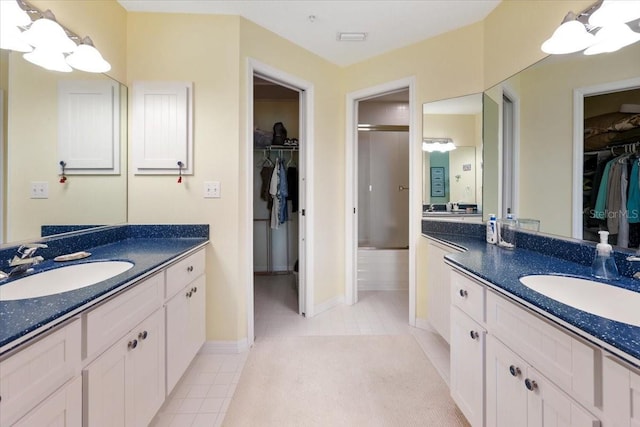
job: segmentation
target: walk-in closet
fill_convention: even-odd
[[[300,150],[299,127],[300,107],[299,92],[255,75],[254,80],[254,124],[253,217],[254,294],[256,335],[260,332],[260,309],[263,305],[261,298],[278,298],[285,310],[298,312],[298,289],[299,217],[301,210],[299,204],[299,158]]]
[[[640,88],[586,97],[584,101],[584,152],[583,175],[583,240],[599,241],[597,231],[602,230],[610,231],[610,243],[623,247],[636,248],[640,246],[640,107]]]

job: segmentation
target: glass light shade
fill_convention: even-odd
[[[586,31],[586,27],[580,22],[573,20],[564,23],[556,29],[551,38],[545,41],[541,47],[542,51],[549,54],[566,54],[576,52],[585,49],[594,43],[594,36]]]
[[[97,49],[89,44],[82,44],[77,46],[76,50],[66,58],[66,62],[74,68],[83,71],[95,73],[103,73],[108,71],[112,68],[109,63],[105,61]]]
[[[22,38],[22,32],[15,26],[0,26],[0,49],[4,49],[9,50],[20,52],[30,52],[33,50],[32,46],[25,42]]]
[[[597,27],[602,27],[610,25],[629,22],[640,18],[640,1],[620,0],[604,0],[601,6],[596,11],[591,14],[588,21],[590,25]]]
[[[10,26],[21,27],[27,27],[32,21],[28,14],[18,4],[16,0],[0,0],[0,27]]]
[[[41,48],[37,48],[32,52],[23,54],[24,59],[34,64],[42,67],[50,71],[71,72],[72,68],[66,63],[63,53],[44,50]]]
[[[65,30],[56,22],[50,19],[42,18],[34,22],[29,29],[22,34],[25,41],[36,48],[45,48],[49,50],[66,53],[71,52],[76,48],[76,44],[67,36]]]
[[[625,23],[620,23],[616,24],[608,25],[600,29],[596,34],[595,39],[596,43],[584,51],[584,55],[592,55],[617,51],[623,47],[634,43],[640,41],[640,34],[633,31]]]
[[[422,146],[422,150],[428,152],[432,152],[436,151],[441,152],[447,152],[456,149],[456,147],[453,142],[448,142],[444,143],[438,142],[423,142]]]

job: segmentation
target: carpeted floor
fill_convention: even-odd
[[[439,426],[469,426],[449,396],[448,389],[411,334],[370,336],[311,336],[272,338],[258,341],[251,350],[222,426],[280,427],[289,426]]]

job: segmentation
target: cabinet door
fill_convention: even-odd
[[[486,368],[486,407],[487,427],[505,427],[526,426],[527,418],[527,391],[523,383],[527,370],[527,364],[494,337],[489,335],[486,341],[487,345],[486,352],[487,363]]]
[[[73,380],[44,401],[28,414],[14,425],[14,427],[52,426],[61,427],[81,427],[82,423],[82,380],[80,376]]]
[[[126,414],[133,411],[132,387],[133,382],[127,380],[131,375],[131,365],[128,361],[132,356],[133,349],[129,343],[131,338],[127,336],[116,343],[87,367],[83,372],[83,376],[85,383],[85,425],[92,426],[127,426]]]
[[[201,276],[186,287],[170,300],[166,307],[167,326],[167,395],[171,392],[204,342],[205,336],[205,276]]]
[[[603,411],[607,427],[640,427],[640,375],[610,357],[606,356],[603,359]]]
[[[449,311],[450,307],[450,276],[449,269],[444,262],[444,257],[448,252],[435,245],[430,243],[428,252],[427,293],[427,301],[428,317],[429,321],[436,331],[449,343],[450,339],[450,315]]]
[[[469,317],[456,307],[451,307],[451,340],[450,363],[451,379],[450,384],[451,396],[472,426],[476,427],[484,425],[484,348],[486,331]]]
[[[537,371],[529,366],[527,373],[527,378],[525,378],[525,386],[527,390],[528,410],[528,427],[554,427],[558,426],[577,427],[596,427],[600,426],[600,421],[565,394]]]
[[[163,310],[158,310],[132,331],[132,338],[137,339],[138,345],[131,353],[131,378],[133,382],[133,400],[135,405],[133,414],[127,414],[127,418],[132,421],[134,426],[147,426],[164,401],[165,393],[165,335]]]

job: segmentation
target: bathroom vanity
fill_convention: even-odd
[[[479,237],[483,227],[458,224],[447,230],[445,224],[439,224],[424,233],[429,247],[427,264],[442,263],[436,273],[440,278],[440,286],[449,289],[450,388],[452,397],[472,426],[543,426],[559,424],[573,426],[634,426],[640,424],[640,327],[604,318],[555,301],[524,286],[519,279],[524,276],[550,273],[569,276],[590,277],[590,259],[584,264],[547,255],[553,252],[552,247],[574,243],[551,241],[542,236],[525,236],[540,246],[509,250],[488,244]],[[640,283],[627,277],[616,285],[640,293]],[[593,247],[573,248],[573,257],[582,253],[592,255]],[[427,277],[428,292],[431,297],[434,269],[430,268]],[[432,259],[434,246],[441,249],[437,260]]]
[[[164,229],[153,226],[123,226],[130,228],[117,231],[125,238],[94,247],[84,247],[93,254],[88,260],[125,259],[135,264],[133,268],[108,280],[77,290],[39,298],[0,302],[0,314],[3,319],[0,334],[3,352],[0,358],[0,425],[32,426],[49,425],[54,420],[63,420],[66,426],[98,425],[147,426],[205,341],[205,247],[208,242],[208,230],[190,233],[184,228]],[[51,241],[48,248],[55,248],[57,243]],[[109,237],[93,235],[98,240]]]

